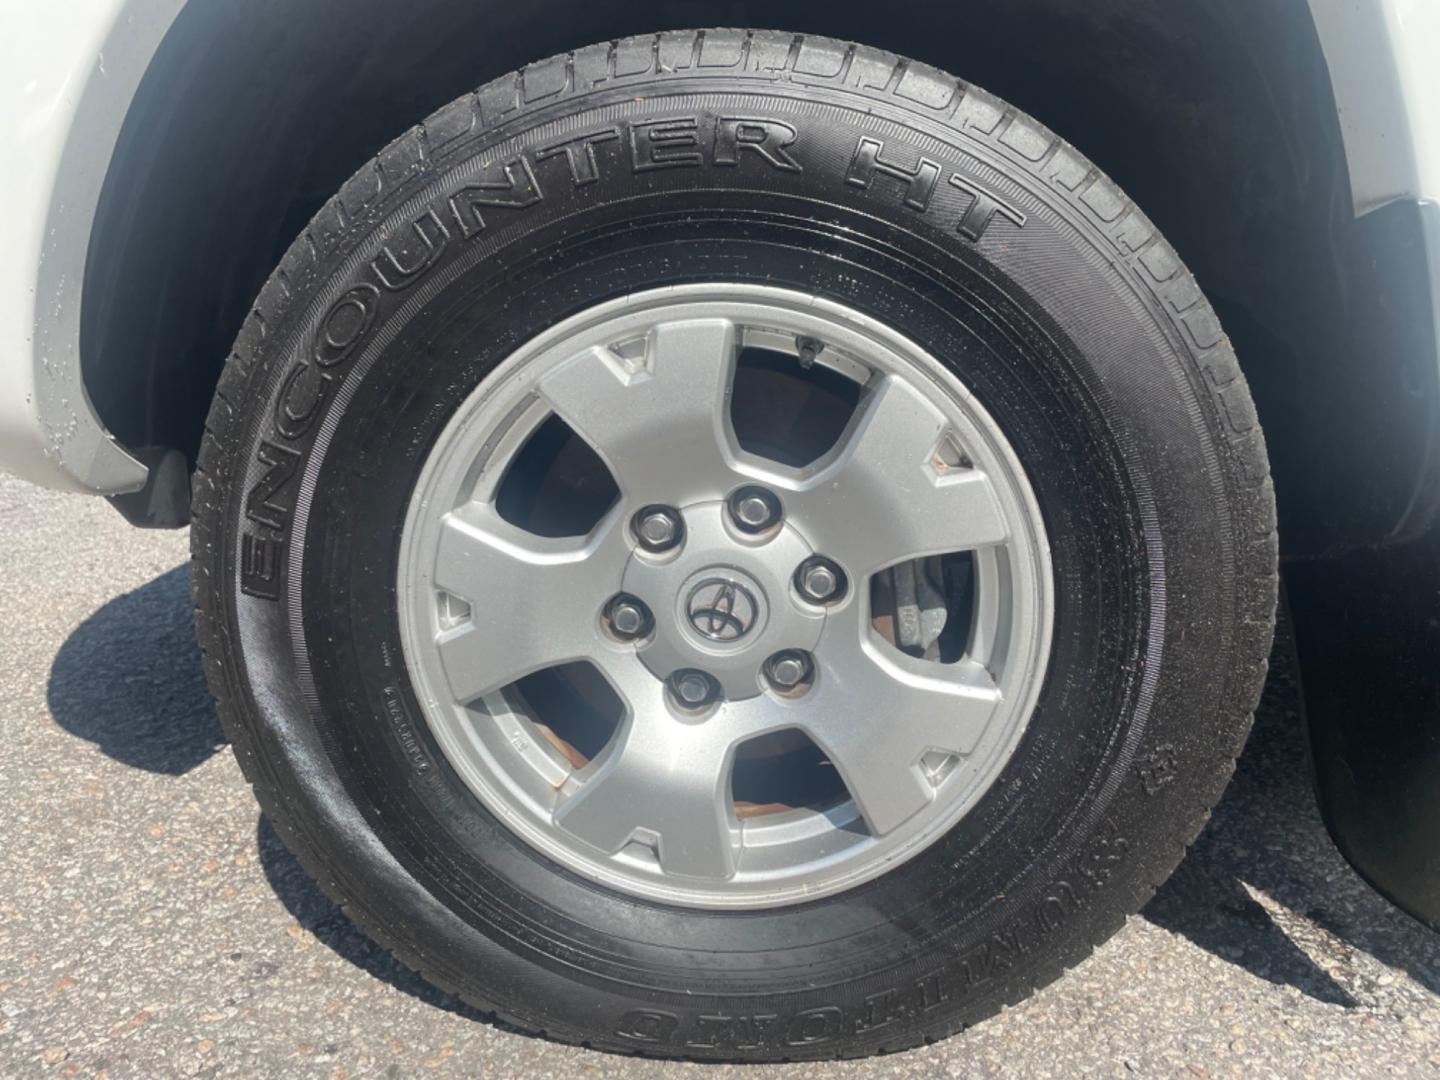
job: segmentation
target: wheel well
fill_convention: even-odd
[[[1350,217],[1344,155],[1323,57],[1304,0],[1258,5],[1249,0],[1212,0],[1160,5],[1150,0],[977,0],[964,4],[877,5],[852,1],[633,0],[625,5],[507,4],[469,0],[317,0],[304,4],[186,5],[164,42],[130,112],[105,187],[86,269],[81,356],[88,391],[104,422],[125,446],[177,448],[193,462],[220,367],[259,287],[312,214],[377,148],[443,103],[524,62],[611,37],[693,25],[764,25],[858,40],[932,63],[1003,96],[1067,137],[1116,178],[1178,248],[1221,313],[1255,390],[1275,460],[1283,514],[1287,484],[1301,491],[1308,436],[1285,418],[1300,358],[1333,355],[1344,284],[1338,255]],[[1302,516],[1307,497],[1297,495],[1289,517]]]

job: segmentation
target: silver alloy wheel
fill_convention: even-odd
[[[912,341],[850,308],[805,294],[763,286],[720,283],[656,290],[597,305],[542,334],[512,355],[459,407],[423,467],[403,528],[397,585],[402,639],[417,697],[447,761],[487,808],[533,846],[577,874],[642,898],[704,908],[762,908],[817,898],[874,878],[928,846],[955,825],[993,783],[1026,729],[1048,659],[1053,605],[1049,552],[1039,510],[1021,466],[998,427],[953,375]],[[728,415],[737,355],[750,346],[831,368],[859,384],[859,404],[835,446],[807,467],[793,468],[741,449]],[[583,538],[544,538],[505,521],[495,503],[509,466],[539,427],[556,414],[599,455],[619,488],[619,499]],[[871,575],[910,559],[971,550],[976,600],[962,659],[945,665],[907,655],[877,633],[871,619]],[[834,803],[741,818],[732,803],[730,772],[739,746],[759,737],[795,730],[809,737],[838,772],[849,796]],[[578,765],[546,738],[514,684],[526,675],[573,662],[590,663],[614,691],[624,713],[604,750]],[[653,553],[636,536],[635,515],[650,506],[678,508],[684,535],[675,548]],[[802,596],[794,575],[817,555],[839,567],[849,587],[824,605]],[[759,533],[737,525],[730,497],[751,486],[775,495],[780,514]],[[618,595],[639,598],[654,617],[638,640],[613,633],[605,613]],[[793,690],[776,686],[766,664],[781,653],[807,657],[806,680]],[[717,693],[696,708],[677,698],[674,678],[702,673]]]

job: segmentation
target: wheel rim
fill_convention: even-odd
[[[1001,430],[953,375],[914,343],[851,308],[788,290],[739,284],[662,289],[601,304],[546,332],[507,359],[459,408],[426,459],[402,529],[397,595],[402,639],[417,699],[443,755],[482,804],[531,845],[575,873],[645,899],[706,908],[766,908],[829,895],[877,876],[944,836],[991,786],[1023,734],[1046,671],[1053,611],[1048,545],[1031,486]],[[741,443],[731,412],[739,361],[754,349],[789,361],[799,379],[816,372],[854,384],[857,404],[832,446],[808,464],[785,463]],[[583,535],[541,535],[503,509],[524,455],[557,418],[601,461],[617,492]],[[560,672],[577,673],[614,717],[587,754],[557,735],[535,687]],[[781,795],[758,810],[735,797],[741,771],[768,752],[838,781],[823,796]],[[955,655],[934,656],[948,625]],[[802,770],[772,769],[781,788]]]

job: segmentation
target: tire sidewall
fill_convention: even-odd
[[[1237,656],[1233,466],[1215,432],[1222,423],[1176,315],[1075,208],[982,140],[839,90],[751,88],[739,108],[732,88],[695,82],[645,95],[603,92],[506,121],[478,142],[430,146],[410,173],[376,170],[374,197],[327,240],[316,225],[306,239],[320,253],[307,274],[286,281],[245,375],[255,406],[231,444],[220,543],[225,620],[238,650],[226,685],[245,705],[228,716],[272,796],[277,825],[367,927],[443,984],[552,1030],[618,1047],[695,1054],[807,1056],[890,1044],[983,1015],[1081,957],[1163,878],[1199,813],[1217,794],[1245,728],[1227,697]],[[869,309],[945,357],[1006,431],[1035,483],[1056,553],[1056,655],[1034,724],[989,796],[946,840],[880,880],[828,900],[777,912],[717,915],[658,908],[575,879],[528,849],[470,798],[431,741],[395,648],[393,534],[425,450],[452,411],[512,346],[581,307],[661,281],[766,274]],[[934,161],[943,178],[923,212],[906,202],[912,188],[887,171],[854,184],[854,162],[866,138],[883,166],[916,175]],[[771,151],[716,155],[735,112],[782,132]],[[612,129],[617,137],[593,143],[597,179],[553,148],[562,134]],[[977,238],[959,232],[980,190],[1004,207]],[[635,141],[660,130],[695,135],[661,144],[685,162],[657,164]]]

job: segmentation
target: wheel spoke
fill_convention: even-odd
[[[1000,703],[1000,694],[988,672],[973,662],[939,666],[899,655],[885,655],[854,626],[846,626],[840,635],[825,644],[823,675],[807,702],[806,714],[817,720],[805,729],[836,766],[874,835],[887,834],[926,806],[935,790],[918,765],[928,750],[965,755],[974,750]]]
[[[724,319],[698,319],[659,324],[648,334],[644,364],[634,368],[608,348],[589,349],[560,366],[540,384],[541,393],[560,416],[589,443],[603,459],[630,504],[659,503],[678,505],[722,496],[735,484],[728,416],[736,353],[735,325]]]
[[[557,825],[605,852],[615,853],[633,838],[657,842],[659,862],[665,873],[723,881],[735,871],[737,832],[732,829],[728,789],[732,756],[726,740],[717,739],[704,723],[679,723],[665,711],[662,685],[636,661],[619,658],[605,669],[627,706],[627,717],[606,753],[586,768],[578,787],[561,801],[554,814]],[[616,668],[629,669],[617,678]]]
[[[978,469],[938,467],[934,456],[947,425],[943,415],[912,388],[893,377],[885,377],[861,406],[838,446],[811,477],[786,499],[792,514],[817,548],[838,561],[856,578],[908,559],[1002,543],[1008,534],[1001,506],[988,476]]]
[[[1053,577],[1036,499],[1006,435],[963,389],[938,376],[923,346],[839,303],[770,286],[707,284],[618,296],[545,331],[460,405],[422,468],[402,537],[398,584],[405,655],[428,725],[457,774],[494,816],[566,871],[647,902],[711,909],[757,910],[824,897],[876,877],[946,834],[999,777],[1028,722],[1053,628]],[[496,499],[533,500],[537,520],[560,520],[566,494],[595,479],[616,500],[586,538],[543,538],[500,519]],[[964,649],[958,664],[911,657],[964,594]],[[899,647],[885,643],[871,622],[872,577],[893,567]],[[921,588],[944,554],[975,552],[952,597]],[[534,674],[563,664],[585,669],[554,685]],[[758,374],[749,365],[762,351],[776,355]],[[834,444],[817,458],[809,449],[818,438]]]
[[[609,515],[589,538],[543,539],[507,524],[488,506],[471,504],[448,515],[440,537],[434,568],[434,586],[466,601],[472,607],[470,620],[436,635],[436,642],[449,685],[457,701],[470,702],[535,671],[592,655],[596,651],[598,614],[608,599],[626,554],[618,510]]]

